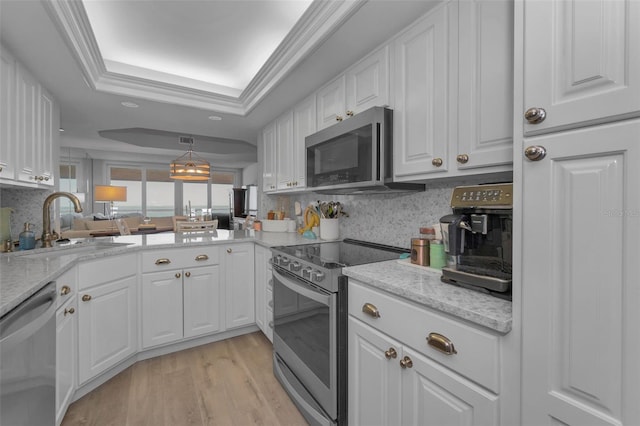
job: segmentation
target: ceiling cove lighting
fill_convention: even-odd
[[[210,177],[210,163],[196,155],[192,150],[193,138],[189,137],[180,137],[180,143],[183,144],[189,143],[189,147],[188,152],[170,163],[170,177],[173,179],[187,181],[207,181]]]

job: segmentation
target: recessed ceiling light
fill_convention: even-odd
[[[120,103],[122,104],[120,105],[130,108],[137,108],[140,106],[134,102],[124,101]]]
[[[60,127],[59,130],[59,132],[64,132],[65,130],[64,129]]]
[[[208,119],[214,121],[218,121],[222,120],[222,117],[213,115],[211,116],[209,116]]]

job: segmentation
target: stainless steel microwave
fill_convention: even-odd
[[[381,107],[373,107],[305,138],[307,188],[320,192],[335,194],[346,194],[424,190],[424,185],[412,183],[393,183],[393,110]]]

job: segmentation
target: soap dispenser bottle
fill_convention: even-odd
[[[19,250],[29,250],[35,248],[35,233],[30,229],[31,225],[28,221],[24,225],[24,230],[19,235]]]

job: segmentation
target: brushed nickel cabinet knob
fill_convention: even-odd
[[[387,350],[384,353],[387,360],[388,358],[388,360],[397,358],[397,351],[392,347]]]
[[[524,154],[527,159],[531,161],[539,161],[546,157],[546,149],[542,146],[537,146],[533,145],[535,146],[529,146],[524,150]]]
[[[93,296],[86,294],[84,295],[83,295],[81,300],[85,302],[87,302],[91,300]]]
[[[64,312],[64,316],[66,316],[68,314],[73,314],[75,313],[75,309],[73,307],[71,308],[65,308]]]
[[[526,110],[524,117],[529,124],[538,124],[544,121],[546,117],[546,111],[542,108],[533,107]]]
[[[408,368],[412,368],[413,364],[413,363],[410,357],[406,356],[399,362],[401,367],[401,368],[405,369]]]
[[[443,159],[441,158],[434,158],[432,161],[432,165],[436,167],[441,167],[443,163]]]
[[[466,154],[459,154],[461,155],[457,155],[456,160],[458,163],[462,164],[466,164],[469,160],[469,156]]]
[[[71,292],[71,288],[69,286],[65,285],[61,287],[61,291],[60,292],[61,296],[63,296],[67,295]]]

